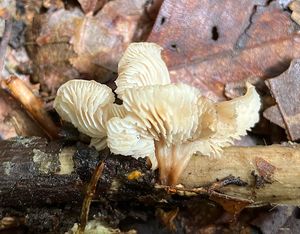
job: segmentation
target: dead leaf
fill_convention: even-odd
[[[82,73],[89,74],[94,74],[94,76],[102,76],[104,82],[108,80],[103,77],[105,71],[117,71],[117,64],[124,51],[132,40],[138,28],[139,21],[144,11],[144,6],[147,0],[125,0],[117,0],[107,3],[99,13],[95,16],[87,16],[82,20],[80,25],[71,41],[78,56],[71,59],[71,63]]]
[[[273,175],[276,168],[276,167],[271,164],[262,158],[258,157],[256,157],[255,160],[255,164],[257,168],[259,175],[264,177],[265,179],[270,180],[271,180]]]
[[[279,111],[278,105],[274,105],[265,110],[263,114],[264,117],[282,128],[286,128],[285,127],[284,121],[281,114],[280,113],[280,109]]]
[[[71,79],[79,78],[79,74],[77,70],[73,68],[69,62],[69,59],[75,55],[70,44],[68,42],[74,33],[76,22],[84,15],[78,10],[67,11],[62,9],[53,13],[38,15],[34,18],[32,25],[27,30],[26,38],[28,54],[33,63],[32,67],[33,71],[31,78],[34,82],[40,82],[42,91],[50,92],[50,95],[56,93],[57,88],[63,83]]]
[[[248,200],[235,197],[215,192],[212,192],[209,198],[211,200],[216,202],[223,207],[225,211],[226,211],[233,216],[234,219],[238,218],[237,217],[244,208],[252,204],[253,202],[252,200]]]
[[[56,9],[60,9],[64,7],[64,5],[62,1],[63,0],[43,0],[43,7],[47,8]]]
[[[300,24],[300,1],[298,0],[294,0],[296,1],[292,1],[288,6],[292,12],[291,17],[296,23]]]
[[[253,225],[259,228],[260,228],[261,232],[265,234],[282,233],[280,232],[279,232],[281,227],[285,224],[289,217],[293,214],[293,209],[294,211],[295,207],[289,206],[284,206],[280,207],[277,207],[267,213],[263,213],[259,214],[257,218],[251,222],[252,224]],[[292,232],[281,232],[284,233],[294,233]]]
[[[300,83],[300,60],[293,60],[288,70],[283,73],[277,77],[266,81],[267,86],[269,87],[272,95],[275,99],[278,107],[271,107],[274,108],[270,110],[264,115],[269,119],[280,126],[283,122],[289,139],[294,140],[300,139]],[[269,112],[277,113],[271,116]],[[281,117],[280,119],[279,114]]]
[[[130,42],[141,40],[149,29],[150,24],[140,24],[140,20],[146,18],[153,23],[146,14],[145,9],[147,0],[116,0],[108,2],[94,17],[92,14],[84,15],[77,7],[70,10],[61,9],[53,12],[49,11],[45,14],[36,16],[34,22],[27,35],[28,47],[30,57],[33,61],[33,80],[36,82],[40,81],[43,91],[47,91],[54,95],[59,86],[68,80],[78,78],[93,79],[103,83],[115,77],[117,69],[117,63]]]
[[[292,59],[300,56],[300,36],[298,32],[299,27],[291,20],[289,12],[283,10],[277,1],[248,0],[242,1],[227,0],[218,2],[206,0],[197,1],[193,0],[187,2],[172,0],[165,0],[161,8],[149,40],[157,43],[165,48],[164,57],[170,69],[171,78],[174,82],[179,81],[191,84],[201,89],[206,96],[216,100],[224,99],[223,92],[225,83],[244,80],[251,76],[266,78],[275,76],[285,70]]]
[[[78,0],[79,4],[80,2],[81,7],[86,14],[90,12],[94,13],[104,6],[108,1],[109,0]]]

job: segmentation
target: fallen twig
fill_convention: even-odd
[[[100,161],[95,169],[90,182],[88,185],[85,197],[83,202],[80,220],[79,233],[84,233],[85,227],[88,221],[88,216],[91,203],[94,196],[95,195],[98,182],[103,172],[104,167],[104,163],[102,160],[101,163]]]
[[[54,139],[57,138],[58,132],[58,127],[57,127],[49,116],[44,107],[44,104],[42,100],[34,95],[33,93],[26,85],[22,80],[14,76],[10,76],[5,82],[10,92],[14,98],[18,100],[23,106],[25,109],[44,131],[50,139]]]

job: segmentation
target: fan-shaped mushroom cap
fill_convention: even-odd
[[[54,107],[60,116],[64,120],[72,123],[79,131],[88,135],[94,138],[103,138],[106,134],[106,128],[107,116],[105,108],[114,102],[114,96],[111,89],[105,85],[100,84],[94,81],[76,80],[71,80],[66,83],[59,88],[56,98],[54,102]]]
[[[233,133],[231,137],[235,139],[240,139],[240,136],[246,135],[247,131],[256,124],[259,120],[259,112],[261,104],[260,97],[256,91],[254,86],[249,83],[246,83],[247,90],[245,95],[234,99],[229,101],[221,102],[216,104],[216,108],[218,115],[222,118],[220,122],[224,123],[224,130],[227,129],[226,133],[227,132],[232,132]]]
[[[109,120],[107,126],[107,144],[111,151],[116,154],[129,155],[137,158],[147,156],[151,159],[152,167],[157,167],[157,162],[155,157],[154,142],[153,138],[147,131],[147,130],[143,124],[136,116],[128,115],[124,118],[114,117]]]
[[[161,57],[161,52],[162,48],[154,43],[131,43],[125,52],[118,65],[118,73],[119,75],[116,81],[117,88],[115,91],[121,99],[123,94],[126,89],[138,87],[143,86],[163,84],[169,84],[170,80],[168,70],[164,62]]]
[[[259,118],[259,110],[261,105],[259,96],[255,89],[255,87],[247,83],[247,91],[245,95],[234,99],[229,101],[222,102],[215,104],[215,108],[217,116],[216,126],[216,130],[213,134],[208,136],[202,135],[192,143],[192,148],[193,153],[197,152],[209,156],[220,156],[223,147],[228,146],[232,144],[234,139],[239,139],[241,136],[246,135],[246,131],[252,127],[258,122]]]
[[[180,143],[192,137],[198,125],[198,111],[197,104],[199,92],[196,88],[183,84],[170,84],[166,85],[146,86],[133,89],[129,89],[124,92],[123,99],[123,104],[126,109],[138,116],[154,139],[158,141],[163,139],[167,145],[172,144]]]

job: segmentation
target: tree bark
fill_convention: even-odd
[[[80,207],[84,196],[85,189],[98,162],[105,159],[105,166],[103,174],[98,184],[95,198],[104,196],[110,199],[116,200],[129,199],[136,196],[149,193],[154,187],[155,176],[154,172],[149,169],[145,159],[138,160],[129,157],[110,155],[108,151],[103,151],[99,153],[94,149],[82,144],[74,144],[61,141],[57,142],[49,142],[42,138],[33,137],[29,138],[14,138],[10,140],[0,141],[0,207],[22,207],[43,206],[49,204],[61,204],[78,202]],[[141,178],[134,180],[127,179],[127,176],[134,171],[138,171],[142,174]]]

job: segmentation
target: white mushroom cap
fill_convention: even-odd
[[[170,84],[170,80],[168,70],[164,62],[161,57],[161,52],[162,48],[154,43],[145,43],[131,43],[125,52],[118,65],[118,73],[119,75],[116,81],[117,88],[115,91],[118,95],[118,97],[122,99],[123,94],[126,89],[139,87],[141,86]]]
[[[183,84],[171,84],[165,85],[148,86],[131,89],[126,90],[123,95],[123,104],[127,111],[133,113],[140,118],[141,122],[146,126],[149,132],[156,141],[163,140],[165,141],[167,145],[172,144],[181,143],[192,137],[198,126],[198,113],[197,104],[199,92],[196,88]]]
[[[105,85],[100,84],[94,81],[78,80],[71,80],[66,83],[60,87],[57,93],[54,103],[54,107],[63,120],[70,122],[81,132],[84,133],[93,138],[97,138],[98,143],[102,138],[106,136],[106,124],[108,116],[105,109],[114,102],[114,96],[111,89]]]
[[[247,83],[247,91],[245,95],[232,100],[218,103],[214,104],[217,116],[216,120],[216,129],[214,133],[207,135],[202,135],[192,143],[192,149],[193,153],[197,152],[204,155],[211,156],[219,156],[222,151],[222,147],[225,147],[233,144],[233,140],[240,139],[240,136],[246,135],[248,130],[252,127],[258,122],[259,118],[259,111],[261,104],[259,96],[255,89],[255,87]]]
[[[109,120],[107,126],[107,144],[111,151],[116,154],[126,155],[130,155],[136,158],[140,157],[144,157],[148,156],[152,163],[152,167],[154,168],[158,165],[155,156],[154,143],[153,139],[145,127],[136,116],[132,115],[128,115],[124,118],[114,117]]]
[[[235,133],[231,136],[234,139],[240,139],[240,136],[246,135],[248,130],[256,124],[259,120],[259,112],[261,104],[260,97],[256,91],[254,86],[249,83],[246,83],[247,90],[245,95],[234,99],[229,101],[221,102],[216,104],[216,109],[219,116],[222,116],[222,121],[221,122],[225,123],[226,129],[228,125],[228,129],[227,133],[230,129]]]

